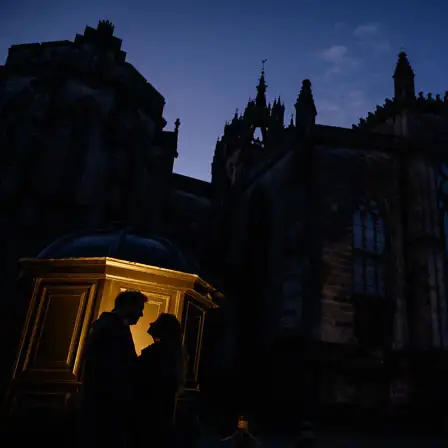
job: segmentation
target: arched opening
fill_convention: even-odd
[[[353,293],[355,312],[355,335],[360,344],[367,347],[384,349],[391,343],[392,327],[392,303],[388,293],[388,283],[389,247],[384,220],[377,202],[371,199],[363,199],[357,206],[353,214]]]
[[[258,127],[257,126],[254,130],[252,139],[252,143],[257,146],[262,147],[264,147],[265,139],[265,129]]]
[[[353,244],[354,256],[353,285],[354,293],[370,297],[384,297],[386,293],[385,288],[385,256],[387,252],[384,224],[378,205],[375,201],[369,200],[359,204],[353,215]]]

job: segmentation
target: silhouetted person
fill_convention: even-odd
[[[87,339],[83,370],[83,384],[81,398],[80,428],[81,446],[94,447],[125,447],[129,445],[129,413],[132,396],[132,382],[137,359],[135,348],[130,329],[130,325],[135,325],[143,314],[144,305],[147,300],[146,296],[140,292],[128,290],[119,294],[115,300],[115,309],[111,312],[104,312],[94,324]]]
[[[165,447],[172,446],[174,439],[174,420],[175,406],[177,397],[183,390],[185,382],[186,356],[182,341],[182,335],[180,323],[174,315],[163,313],[149,326],[148,333],[153,337],[154,343],[143,350],[137,362],[135,382],[135,401],[136,447],[150,446],[155,447]]]

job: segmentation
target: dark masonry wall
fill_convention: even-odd
[[[69,232],[115,226],[130,227],[143,234],[164,234],[170,204],[172,168],[177,152],[177,137],[180,121],[173,125],[174,131],[164,130],[166,123],[163,117],[164,98],[126,59],[126,53],[121,50],[121,40],[113,35],[113,25],[103,20],[96,29],[87,26],[84,33],[69,41],[14,45],[10,48],[5,65],[0,66],[0,198],[1,206],[0,225],[2,244],[1,258],[2,320],[1,340],[6,352],[2,366],[2,379],[10,374],[10,362],[15,352],[25,299],[16,284],[19,273],[18,260],[23,257],[33,257],[54,240]]]
[[[285,103],[279,98],[269,101],[265,71],[261,73],[254,98],[226,124],[214,152],[209,183],[173,173],[180,122],[165,130],[164,97],[129,63],[111,24],[102,20],[96,29],[88,26],[75,40],[11,46],[5,65],[0,67],[0,214],[2,311],[1,342],[9,341],[8,359],[12,359],[26,295],[18,284],[18,258],[34,256],[64,233],[125,226],[142,235],[158,235],[171,241],[196,263],[208,282],[224,293],[223,313],[214,320],[220,348],[213,357],[215,381],[207,384],[210,408],[233,415],[241,411],[283,419],[282,409],[296,409],[297,417],[319,420],[341,408],[371,409],[389,416],[402,412],[441,420],[443,416],[431,403],[448,401],[446,386],[448,334],[446,292],[448,141],[448,97],[415,95],[413,70],[404,52],[399,55],[395,72],[393,97],[351,129],[319,125],[310,80],[304,80],[294,106],[295,116],[285,123]],[[262,394],[254,381],[263,385]]]
[[[413,70],[405,53],[400,53],[394,75],[394,95],[350,130],[315,124],[317,113],[309,80],[304,81],[295,105],[296,115],[285,127],[282,102],[279,98],[268,104],[265,72],[261,74],[255,99],[225,125],[223,135],[217,144],[212,165],[212,188],[221,202],[227,233],[223,249],[237,279],[240,272],[255,271],[239,281],[245,292],[240,304],[247,319],[253,318],[251,344],[257,348],[260,365],[253,368],[257,376],[267,375],[263,399],[281,401],[278,394],[297,402],[289,387],[298,390],[299,374],[308,363],[316,381],[309,383],[312,397],[324,407],[343,406],[381,409],[390,416],[403,404],[409,415],[418,410],[421,417],[429,410],[430,398],[445,401],[448,397],[441,373],[446,367],[446,183],[448,96],[415,94]],[[271,370],[290,372],[296,384],[285,382],[285,375],[275,376]],[[249,243],[256,248],[248,259],[246,248]],[[431,412],[426,417],[442,419]]]

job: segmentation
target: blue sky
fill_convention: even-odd
[[[175,165],[175,172],[206,180],[210,178],[210,166],[216,141],[222,133],[225,121],[232,117],[236,108],[243,109],[250,96],[254,96],[262,59],[266,58],[266,77],[268,85],[268,100],[280,95],[286,107],[288,121],[303,79],[311,78],[320,123],[348,127],[393,94],[392,75],[398,52],[403,48],[408,54],[416,75],[416,88],[425,92],[442,93],[448,88],[447,73],[448,3],[441,0],[356,1],[352,0],[229,0],[225,2],[198,0],[141,1],[87,0],[67,1],[37,0],[0,0],[0,61],[5,62],[8,48],[11,44],[70,39],[84,31],[85,25],[96,26],[99,19],[110,19],[115,25],[115,35],[123,40],[123,49],[128,55],[127,59],[166,97],[165,117],[171,130],[176,117],[180,117],[179,157]]]

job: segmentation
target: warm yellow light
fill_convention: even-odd
[[[150,323],[154,322],[157,318],[159,314],[159,306],[153,306],[149,301],[145,306],[143,317],[139,320],[137,324],[131,327],[131,331],[136,349],[137,355],[140,355],[141,351],[146,347],[154,342],[152,337],[147,333]]]
[[[243,418],[245,417],[240,417],[238,421],[238,426],[237,424],[238,429],[247,430],[248,428],[248,421]]]

